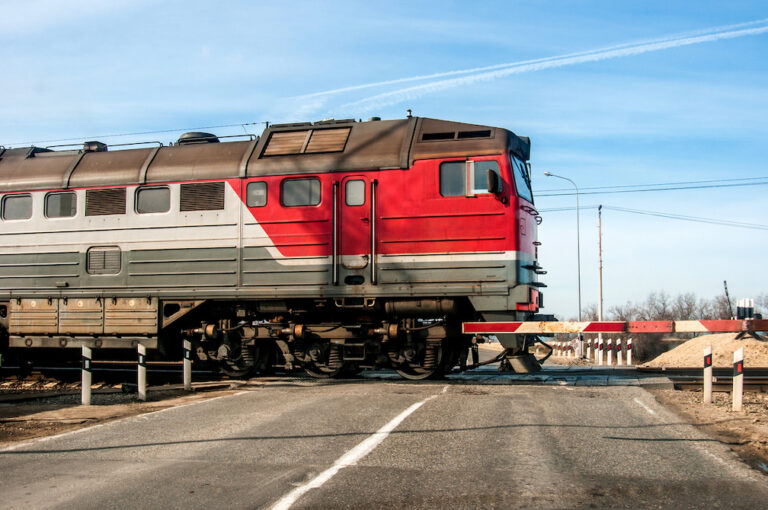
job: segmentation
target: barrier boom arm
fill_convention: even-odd
[[[462,333],[467,334],[541,334],[564,333],[687,333],[746,332],[768,331],[768,320],[752,319],[743,320],[696,320],[674,321],[581,321],[559,322],[536,321],[524,322],[466,322],[462,324]]]

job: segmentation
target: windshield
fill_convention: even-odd
[[[529,175],[526,167],[514,154],[510,153],[510,157],[512,165],[516,189],[518,196],[533,204],[533,199],[532,195]]]

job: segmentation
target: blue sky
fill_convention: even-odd
[[[627,1],[343,2],[260,2],[130,1],[30,0],[0,2],[0,99],[0,143],[6,146],[95,137],[110,143],[158,139],[166,143],[190,128],[217,126],[216,134],[243,133],[242,123],[316,120],[326,117],[403,117],[408,107],[417,115],[505,127],[532,139],[533,189],[541,195],[569,184],[543,175],[544,170],[571,178],[582,188],[688,181],[758,178],[768,184],[768,21],[768,6],[759,1]],[[605,307],[643,298],[651,291],[692,292],[708,298],[720,293],[726,279],[735,298],[768,292],[768,229],[732,227],[605,210],[603,214]],[[584,305],[597,302],[597,210],[589,207],[599,205],[768,225],[767,184],[753,186],[581,196],[582,293]],[[540,263],[547,269],[546,312],[565,317],[576,316],[575,210],[542,212]],[[368,84],[554,57],[539,68],[489,74],[483,71],[379,85],[320,96],[311,94]],[[574,196],[538,197],[535,206],[544,211],[574,206]],[[619,55],[598,51],[587,61],[562,56],[620,46],[631,49]],[[169,130],[163,133],[110,137],[105,135]],[[673,41],[664,48],[649,48],[648,41]]]

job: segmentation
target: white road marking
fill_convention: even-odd
[[[641,401],[640,402],[639,398],[634,398],[634,402],[641,406],[644,409],[650,414],[655,416],[657,413],[646,405]]]
[[[207,399],[170,407],[137,415],[130,416],[109,422],[96,424],[91,426],[73,430],[54,435],[37,438],[21,443],[9,446],[0,450],[0,453],[11,451],[41,443],[80,433],[89,432],[102,427],[109,426],[119,423],[133,421],[144,421],[151,415],[155,415],[176,409],[184,408],[225,398],[227,398],[249,393],[248,391],[242,391],[231,395],[224,395]]]
[[[402,412],[381,428],[335,461],[333,465],[306,483],[297,487],[285,495],[272,506],[270,510],[287,510],[302,496],[311,489],[320,487],[338,473],[343,468],[354,465],[377,447],[401,422],[427,402],[437,397],[437,393],[412,405]],[[445,393],[449,386],[445,386],[441,393]]]

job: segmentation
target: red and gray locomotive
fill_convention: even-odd
[[[205,133],[186,133],[174,144],[115,150],[99,142],[87,142],[79,150],[54,150],[36,147],[0,149],[0,332],[7,349],[58,352],[65,348],[130,349],[141,343],[161,357],[179,356],[183,340],[192,341],[194,358],[219,365],[229,374],[241,375],[277,365],[302,369],[316,377],[335,377],[369,368],[392,368],[409,380],[436,376],[464,362],[473,338],[460,333],[463,320],[530,320],[541,305],[536,229],[539,219],[530,190],[529,140],[506,129],[409,116],[398,120],[336,120],[268,126],[261,136],[238,141]],[[500,340],[512,365],[521,371],[535,367],[524,335],[501,335]]]

